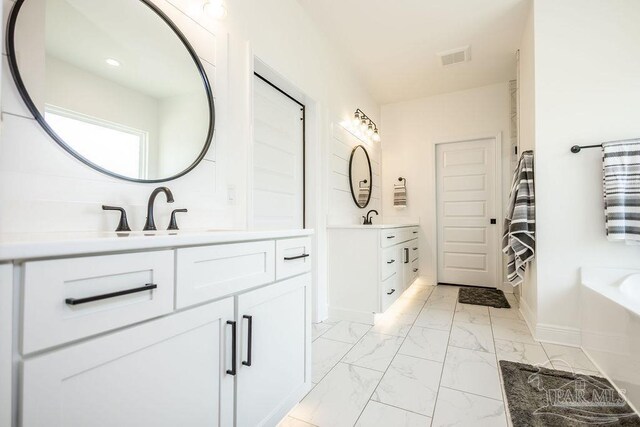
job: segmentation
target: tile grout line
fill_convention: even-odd
[[[429,295],[424,301],[422,305],[418,314],[411,324],[411,326],[408,331],[406,336],[402,337],[402,341],[398,347],[391,360],[391,361],[383,373],[375,387],[369,397],[367,401],[356,420],[354,426],[356,425],[370,402],[373,401],[384,404],[385,403],[372,400],[372,396],[374,395],[382,380],[391,366],[397,355],[400,349],[404,343],[410,331],[414,326],[419,314],[425,306],[427,301],[431,296],[435,287],[433,288],[429,294]],[[430,425],[432,420],[432,417],[430,417]],[[414,285],[411,285],[408,289]],[[392,406],[391,404],[387,406]],[[397,409],[402,409],[401,407]],[[411,411],[409,412],[416,413]],[[423,416],[423,414],[419,414]]]
[[[444,369],[446,365],[447,358],[449,351],[449,343],[451,339],[451,333],[453,328],[453,324],[458,304],[458,299],[459,287],[456,295],[455,302],[453,310],[453,316],[451,320],[451,324],[449,330],[449,336],[447,340],[447,343],[445,351],[445,357],[443,362],[437,389],[436,394],[434,405],[434,409],[432,414],[431,423],[432,424],[435,417],[435,413],[437,408],[438,400],[440,396],[440,390],[442,386],[442,378],[444,373]]]

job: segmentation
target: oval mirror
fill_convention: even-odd
[[[72,155],[89,166],[111,176],[137,182],[162,182],[184,175],[201,161],[210,145],[214,127],[214,107],[210,84],[200,60],[184,36],[161,10],[146,0],[17,0],[10,15],[7,38],[10,69],[22,98],[35,118],[53,139]]]
[[[351,193],[355,204],[360,208],[365,208],[369,203],[371,197],[372,181],[372,170],[369,156],[364,146],[358,144],[352,151],[349,164],[349,174]]]

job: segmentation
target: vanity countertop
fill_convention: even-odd
[[[330,229],[388,229],[410,227],[415,227],[420,225],[416,223],[411,223],[409,224],[377,224],[367,225],[357,224],[335,225],[331,225],[326,228]]]
[[[101,253],[130,251],[204,245],[307,236],[313,234],[313,229],[301,229],[297,230],[273,230],[263,231],[241,230],[181,231],[173,232],[164,231],[150,232],[137,231],[124,233],[104,232],[14,233],[0,234],[0,262],[41,258],[60,257]]]

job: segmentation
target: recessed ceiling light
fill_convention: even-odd
[[[107,64],[113,67],[118,67],[122,64],[117,60],[112,58],[107,58],[105,61]]]

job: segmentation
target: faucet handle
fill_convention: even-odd
[[[127,216],[125,209],[121,207],[102,205],[102,209],[106,211],[110,210],[113,211],[119,211],[121,213],[119,223],[115,231],[118,232],[127,232],[131,231],[128,223]]]
[[[176,213],[185,213],[189,211],[186,209],[176,209],[171,212],[170,222],[168,227],[167,230],[179,230],[176,219]]]

